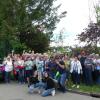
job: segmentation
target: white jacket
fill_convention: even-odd
[[[80,74],[82,69],[82,68],[81,64],[79,60],[77,61],[73,61],[75,60],[71,61],[71,67],[70,72],[72,73],[74,71],[74,67],[75,63],[77,66],[77,70],[78,74]]]
[[[6,63],[5,67],[5,71],[8,72],[12,71],[13,69],[12,61],[5,61],[5,65]]]

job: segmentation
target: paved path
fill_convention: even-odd
[[[31,95],[27,93],[27,85],[21,85],[14,83],[10,84],[0,84],[0,100],[100,100],[100,99],[94,98],[87,96],[80,95],[71,93],[64,93],[66,94],[61,93],[57,93],[54,97],[52,96],[46,97],[42,97],[38,94],[33,94]]]

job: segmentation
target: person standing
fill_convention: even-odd
[[[93,81],[92,72],[94,68],[94,64],[92,59],[92,55],[89,55],[86,59],[84,63],[85,67],[85,84],[88,85],[92,85],[93,83]]]
[[[5,81],[6,83],[10,83],[11,79],[11,73],[13,69],[12,59],[9,57],[8,56],[4,62],[5,68]]]
[[[50,58],[46,67],[47,68],[45,68],[48,73],[49,73],[50,77],[54,79],[56,75],[57,70],[57,66],[55,65],[57,65],[55,61],[55,58],[54,57],[50,57]]]
[[[71,62],[71,67],[70,71],[72,76],[72,80],[74,85],[72,87],[78,86],[76,87],[79,88],[80,80],[80,76],[82,69],[82,67],[80,61],[79,62],[78,57],[74,57],[74,58]]]
[[[83,70],[82,78],[82,82],[85,83],[85,67],[84,63],[86,58],[85,52],[82,52],[81,55],[80,59],[79,59],[82,66],[82,72]]]
[[[25,82],[24,75],[24,61],[21,56],[19,57],[18,57],[17,61],[18,67],[17,65],[18,71],[18,81],[21,85],[22,84]]]
[[[44,65],[42,57],[42,55],[39,55],[36,59],[36,64],[37,70],[39,75],[38,76],[40,80],[42,79],[43,69]]]
[[[100,58],[99,54],[96,54],[96,63],[95,61],[96,65],[96,69],[95,67],[96,73],[96,83],[99,84],[100,84]]]
[[[33,63],[30,57],[28,58],[27,59],[24,64],[25,66],[25,78],[26,82],[29,82],[29,77],[32,76],[33,72],[33,68],[31,67],[33,67]]]
[[[60,91],[64,93],[66,92],[66,84],[67,74],[65,64],[62,58],[63,57],[58,56],[60,57],[55,57],[55,60],[57,68],[57,73],[59,73],[59,76],[57,80],[58,80],[59,88]]]

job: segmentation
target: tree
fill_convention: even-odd
[[[63,12],[59,15],[57,15],[57,9],[61,6],[59,5],[56,7],[53,6],[53,3],[57,0],[1,0],[0,3],[0,43],[4,46],[2,50],[2,51],[8,53],[12,51],[10,50],[16,47],[19,46],[15,43],[18,43],[19,45],[20,46],[24,44],[28,48],[37,50],[36,51],[36,53],[39,47],[40,49],[40,42],[42,45],[42,49],[44,49],[40,52],[47,50],[49,44],[50,38],[51,38],[53,34],[53,30],[56,28],[56,24],[60,21],[60,19],[66,15],[66,12]],[[39,44],[37,45],[33,44],[35,43]],[[6,48],[8,46],[7,50],[6,52]],[[40,35],[41,37],[38,36]],[[42,39],[44,38],[45,40]],[[44,41],[46,42],[43,42]],[[46,46],[43,46],[44,45]]]
[[[94,5],[94,6],[96,17],[95,15],[96,18],[97,24],[98,22],[100,26],[100,1],[97,1],[99,2]]]
[[[5,56],[11,51],[13,47],[12,46],[12,41],[15,41],[16,37],[15,39],[15,33],[14,35],[15,31],[15,23],[14,25],[15,22],[14,17],[15,19],[15,15],[13,13],[13,7],[14,7],[12,2],[10,1],[12,0],[6,1],[8,0],[1,0],[0,3],[0,55],[1,57]]]
[[[96,46],[97,48],[97,44],[100,43],[100,25],[97,23],[91,23],[87,26],[89,27],[85,29],[85,31],[78,35],[78,39],[82,42],[86,42],[89,46],[91,43],[92,46]]]
[[[19,33],[19,39],[22,43],[25,42],[25,43],[29,48],[33,49],[35,45],[35,49],[36,48],[38,49],[40,45],[37,45],[37,46],[34,44],[28,44],[30,43],[34,43],[34,39],[33,37],[37,38],[36,36],[39,36],[35,34],[38,33],[36,34],[41,34],[45,37],[45,41],[46,42],[44,43],[43,43],[45,48],[43,48],[41,49],[48,50],[46,49],[47,47],[45,46],[49,46],[50,39],[53,35],[53,31],[56,27],[56,25],[60,20],[60,18],[64,17],[66,14],[66,12],[61,12],[63,13],[58,16],[57,14],[57,10],[60,6],[60,5],[56,7],[53,7],[53,2],[54,4],[55,0],[25,0],[27,1],[23,0],[20,0],[19,5],[22,6],[17,8],[19,8],[17,12],[20,12],[22,14],[20,18],[18,16],[19,22],[18,26],[19,25],[18,29]],[[39,42],[43,42],[43,40],[42,41],[37,39],[36,38],[35,43],[36,43],[36,39],[37,41],[37,43],[41,44]],[[31,42],[27,42],[29,41],[27,40],[31,40]],[[44,44],[47,43],[49,44],[47,45]],[[18,15],[20,15],[19,13]],[[46,37],[47,35],[47,39]]]
[[[88,46],[89,45],[97,47],[97,43],[98,45],[100,42],[100,2],[98,2],[94,4],[95,16],[96,14],[95,18],[96,16],[96,21],[98,22],[95,23],[91,22],[91,24],[90,22],[88,26],[84,31],[83,33],[82,31],[82,33],[78,35],[78,39],[82,42],[86,42]]]

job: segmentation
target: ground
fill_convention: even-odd
[[[12,83],[10,84],[0,84],[0,100],[100,100],[100,99],[96,98],[94,98],[87,96],[80,95],[72,93],[66,92],[68,93],[62,94],[64,93],[59,93],[58,94],[58,91],[54,97],[52,96],[46,97],[42,97],[38,94],[28,94],[27,90],[27,88],[28,90],[27,85],[20,85],[16,83]]]

